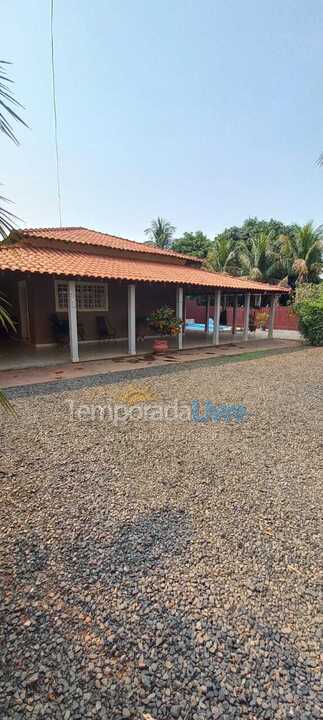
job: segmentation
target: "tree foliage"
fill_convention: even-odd
[[[13,120],[18,122],[26,126],[26,124],[15,110],[23,107],[15,98],[11,90],[11,85],[13,81],[9,78],[6,71],[7,61],[0,61],[0,131],[16,144],[19,144],[11,124]],[[14,226],[16,216],[1,205],[0,208],[0,235],[4,239]],[[15,331],[15,327],[9,313],[9,305],[6,299],[0,295],[0,326],[7,331],[11,328]],[[7,411],[14,413],[13,407],[0,389],[0,406]],[[8,202],[6,198],[0,195],[0,201]]]
[[[241,228],[241,239],[248,243],[252,240],[253,237],[258,236],[262,233],[266,233],[272,239],[277,238],[283,234],[287,236],[293,235],[298,226],[295,224],[287,225],[278,220],[271,218],[269,221],[265,220],[260,220],[256,217],[252,218],[245,220]]]
[[[311,221],[302,227],[298,227],[292,235],[281,235],[280,240],[282,261],[288,275],[296,281],[300,283],[309,282],[317,282],[322,271],[323,267],[322,257],[323,243],[323,230],[322,226],[315,229]]]
[[[242,240],[238,245],[238,262],[241,275],[247,275],[251,280],[273,282],[283,275],[283,269],[280,257],[279,240],[272,229],[270,232],[263,231],[249,239]]]
[[[248,218],[241,227],[234,226],[215,236],[205,264],[211,269],[225,271],[259,280],[284,283],[291,282],[317,282],[322,271],[322,227],[314,229],[313,224],[308,223],[302,227],[296,224],[288,225],[274,219],[268,221],[255,218]]]
[[[168,248],[171,244],[176,228],[166,219],[162,217],[157,217],[157,219],[151,221],[150,225],[145,231],[145,233],[148,237],[150,242],[157,246],[161,248]]]
[[[206,258],[207,255],[212,246],[210,239],[201,231],[197,231],[195,232],[185,232],[183,236],[175,240],[172,244],[172,250],[177,252],[202,258]]]
[[[212,245],[205,262],[205,267],[210,270],[218,272],[226,272],[234,274],[238,274],[237,248],[233,239],[223,233],[223,234],[216,237]]]
[[[9,303],[3,295],[0,295],[0,327],[6,331],[10,329],[15,332],[16,328],[13,321],[10,316]],[[0,389],[0,406],[5,410],[14,414],[14,410],[13,407],[3,392]]]
[[[288,236],[294,233],[298,225],[287,225],[273,218],[268,221],[266,220],[260,220],[256,217],[252,217],[245,220],[241,227],[235,226],[227,228],[221,233],[215,236],[215,242],[219,238],[224,237],[231,240],[235,245],[242,242],[250,246],[253,237],[258,236],[262,233],[271,234],[273,238],[283,234]]]
[[[321,282],[318,284],[304,284],[297,286],[295,296],[293,307],[294,312],[299,316],[299,324],[300,330],[306,340],[307,340],[313,345],[323,345],[323,283]]]
[[[16,144],[19,144],[12,125],[13,120],[26,126],[26,124],[17,112],[18,109],[23,107],[16,99],[13,94],[11,88],[13,82],[9,77],[7,73],[7,66],[9,63],[5,61],[0,61],[0,131]],[[0,207],[0,234],[4,239],[13,227],[17,219],[15,215],[2,205]],[[5,197],[0,196],[0,202],[9,202]]]
[[[162,247],[172,247],[175,251],[188,255],[199,257],[203,260],[203,266],[209,270],[250,277],[250,279],[294,286],[296,282],[318,282],[323,269],[322,258],[322,248],[323,226],[315,229],[312,223],[307,223],[302,227],[296,224],[287,225],[276,219],[260,220],[255,217],[246,219],[241,227],[233,226],[216,235],[212,242],[203,231],[186,232],[179,238],[171,242],[175,229],[167,220],[158,217],[145,232],[150,238],[148,243]]]

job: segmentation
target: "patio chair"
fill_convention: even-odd
[[[111,325],[108,319],[102,316],[96,316],[96,322],[97,334],[100,340],[105,339],[112,339],[116,337],[116,333],[115,329]]]
[[[69,322],[67,317],[61,317],[55,313],[51,315],[51,322],[53,334],[56,342],[63,346],[67,346],[69,343]],[[84,327],[82,323],[78,323],[77,326],[78,333],[78,337],[81,341],[85,339],[85,334]]]
[[[61,345],[66,346],[69,342],[69,326],[68,319],[64,317],[58,315],[56,313],[52,314],[50,319],[51,321],[52,330],[55,341]]]
[[[147,319],[148,318],[140,316],[136,318],[136,338],[138,342],[143,342],[146,334],[147,334],[148,330]]]
[[[81,323],[77,323],[77,327],[78,335],[79,340],[84,340],[85,338],[85,334],[84,325]]]

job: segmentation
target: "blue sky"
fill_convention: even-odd
[[[201,229],[212,237],[226,226],[241,223],[247,216],[274,217],[287,222],[322,222],[323,171],[314,164],[323,147],[323,91],[322,76],[323,0],[92,0],[55,0],[56,66],[64,225],[83,225],[141,241],[149,221],[160,214],[175,223],[178,236],[185,231]],[[50,63],[49,0],[3,0],[1,10],[2,37],[1,58],[11,60],[16,94],[26,107],[24,116],[31,129],[18,128],[21,145],[17,148],[2,135],[0,143],[2,193],[14,200],[16,212],[28,226],[58,226]]]

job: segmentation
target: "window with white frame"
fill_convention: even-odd
[[[76,282],[76,294],[77,310],[81,312],[92,311],[101,311],[108,310],[108,295],[106,283],[86,282]],[[55,285],[56,311],[61,312],[66,312],[68,309],[68,283],[64,281],[56,280]]]

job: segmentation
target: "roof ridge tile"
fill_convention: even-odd
[[[174,251],[170,248],[165,249],[150,245],[134,240],[115,235],[113,235],[81,226],[69,226],[71,227],[23,228],[15,230],[15,234],[25,237],[36,237],[48,240],[53,240],[69,242],[99,246],[113,247],[122,250],[131,250],[145,254],[154,254],[160,256],[176,257],[196,263],[202,264],[202,258],[188,255]],[[78,231],[83,231],[85,237],[81,238],[69,237],[64,237],[64,233],[69,233],[74,234]],[[97,236],[105,238],[106,242],[100,242],[96,241]]]
[[[217,273],[192,266],[157,262],[140,257],[131,258],[91,254],[74,247],[68,248],[52,248],[13,244],[0,247],[0,270],[16,271],[65,276],[96,278],[103,280],[111,280],[115,279],[136,282],[146,282],[205,287],[239,291],[284,293],[289,291],[282,287],[261,283],[244,278]]]

